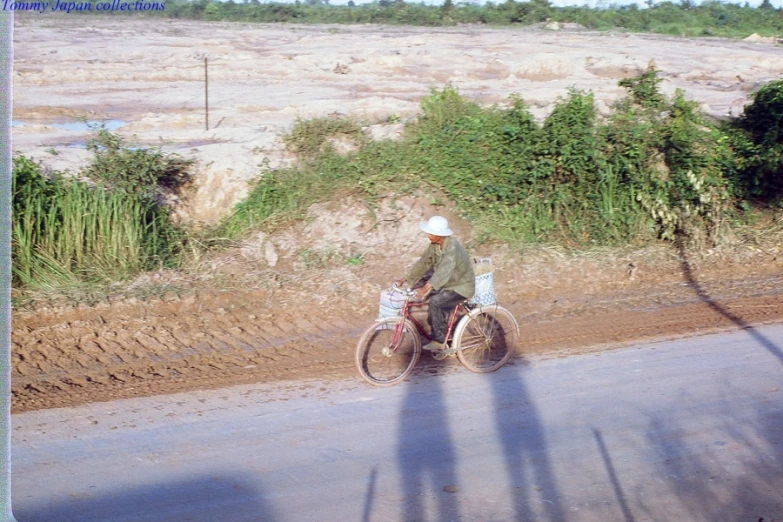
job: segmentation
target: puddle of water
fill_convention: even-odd
[[[175,147],[177,149],[186,149],[195,148],[211,144],[222,143],[218,140],[210,139],[203,139],[201,140],[193,140]]]
[[[126,125],[127,121],[115,119],[110,119],[106,120],[94,120],[80,121],[54,122],[30,120],[12,120],[12,127],[17,128],[35,125],[42,125],[61,130],[72,131],[91,132],[101,127],[101,126],[107,130],[112,132]],[[86,148],[86,140],[76,140],[60,145],[71,148]]]
[[[40,124],[58,129],[72,131],[91,131],[102,126],[109,131],[114,131],[126,125],[126,121],[114,119],[100,121],[96,120],[46,123],[15,120],[12,121],[12,127],[20,127],[28,125]]]
[[[71,148],[86,148],[87,142],[86,140],[78,140],[72,141],[63,145]],[[150,149],[154,149],[154,146],[148,146],[142,145],[136,146],[124,145],[123,149],[132,151],[137,150]]]

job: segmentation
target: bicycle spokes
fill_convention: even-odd
[[[397,318],[392,318],[383,321],[375,327],[365,332],[357,346],[356,364],[363,378],[372,384],[380,386],[390,385],[400,381],[412,370],[420,354],[420,341],[418,335],[413,329],[411,325],[402,322]]]
[[[495,333],[497,329],[497,323],[493,319],[482,316],[474,317],[469,325],[464,339],[462,349],[475,348],[481,348],[488,349],[491,347]]]
[[[462,364],[472,371],[482,373],[493,371],[503,365],[509,358],[518,336],[518,328],[513,317],[507,310],[498,307],[491,309],[484,309],[473,315],[460,333],[458,356]]]

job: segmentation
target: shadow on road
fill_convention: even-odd
[[[411,382],[405,383],[406,391],[400,415],[397,457],[402,482],[403,504],[401,508],[401,520],[408,522],[422,522],[427,520],[427,513],[437,513],[436,519],[445,522],[460,520],[458,500],[457,465],[442,387],[438,378],[427,380],[425,389],[418,390]]]
[[[647,447],[654,452],[651,463],[650,475],[659,477],[670,489],[665,497],[670,504],[679,503],[688,514],[687,519],[696,522],[713,522],[717,520],[774,522],[783,515],[783,474],[780,467],[783,456],[781,437],[783,430],[783,411],[775,407],[773,403],[761,401],[753,405],[736,401],[744,390],[728,387],[709,409],[700,401],[702,396],[683,393],[679,400],[682,404],[691,404],[691,421],[686,425],[676,423],[666,412],[652,413],[647,430]],[[702,433],[694,429],[693,424],[704,418],[703,425],[709,425],[710,412],[716,410],[722,411],[719,424],[709,428],[709,437],[704,439]],[[648,517],[660,512],[660,504],[656,499],[639,499],[640,508]]]
[[[550,462],[545,433],[535,405],[527,390],[522,373],[525,367],[519,364],[514,369],[510,364],[505,370],[516,374],[510,379],[502,379],[495,375],[491,375],[494,397],[494,409],[496,430],[502,446],[506,469],[509,494],[513,500],[515,520],[519,521],[538,520],[549,520],[553,522],[561,522],[568,519],[562,505],[558,484]]]
[[[605,444],[600,430],[593,429],[593,433],[610,480],[615,496],[622,511],[625,522],[635,522],[625,498],[625,494],[619,480],[609,453]]]
[[[712,298],[704,289],[694,276],[685,248],[684,240],[680,235],[676,242],[679,252],[681,268],[684,276],[686,280],[697,295],[704,302],[711,308],[738,326],[746,330],[758,342],[783,364],[783,352],[782,350],[740,317],[734,314]]]
[[[362,522],[370,522],[373,509],[373,504],[375,496],[376,483],[377,479],[377,466],[373,466],[371,472],[365,497],[364,507],[362,519]]]
[[[60,498],[53,498],[44,504],[28,507],[22,499],[15,500],[14,516],[21,522],[135,522],[139,521],[150,522],[210,522],[221,521],[244,522],[274,522],[278,517],[264,499],[256,478],[221,476],[217,474],[176,482],[162,482],[110,493],[93,494],[89,489],[78,495],[65,494]],[[107,475],[123,474],[123,469],[106,470]]]

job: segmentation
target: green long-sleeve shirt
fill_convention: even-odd
[[[411,269],[406,277],[407,283],[414,284],[422,278],[429,269],[434,267],[434,272],[428,283],[436,290],[446,289],[452,290],[469,299],[475,294],[475,277],[469,256],[457,240],[452,237],[446,237],[442,245],[430,244],[423,254],[421,258]]]

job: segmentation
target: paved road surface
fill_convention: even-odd
[[[423,372],[398,387],[377,390],[358,381],[244,386],[223,390],[122,401],[13,415],[13,503],[18,522],[215,521],[593,521],[782,521],[783,513],[783,324],[754,329],[639,346],[597,354],[516,364],[489,375],[474,375],[452,364],[439,375]]]

